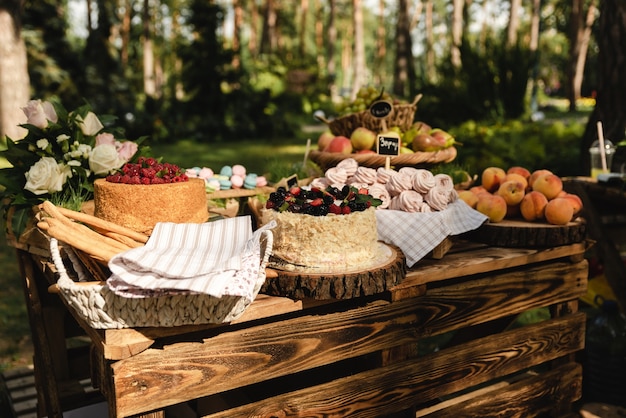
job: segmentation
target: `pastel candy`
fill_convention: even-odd
[[[235,175],[242,176],[240,177],[245,178],[246,174],[246,169],[243,165],[237,164],[232,166],[232,174]]]
[[[252,173],[245,176],[243,187],[247,189],[252,189],[256,188],[257,184],[257,175]]]
[[[226,190],[231,188],[232,184],[230,180],[221,178],[220,180],[219,178],[220,188],[222,190]]]
[[[233,174],[232,167],[227,165],[225,166],[223,166],[220,171],[220,175],[226,176],[227,177],[231,177]]]
[[[262,176],[257,176],[256,181],[256,187],[263,187],[267,186],[268,183],[266,177]]]
[[[233,175],[230,179],[232,188],[241,188],[243,185],[244,181],[243,177],[242,177],[238,175]]]

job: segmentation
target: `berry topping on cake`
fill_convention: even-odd
[[[155,159],[150,157],[140,157],[136,163],[126,163],[117,172],[106,177],[106,181],[114,183],[150,185],[148,184],[162,184],[188,181],[188,177],[183,170],[174,164],[166,163],[162,163]]]
[[[379,199],[375,198],[367,193],[367,189],[359,189],[347,185],[341,188],[330,186],[323,190],[322,189],[313,187],[309,189],[297,186],[292,188],[288,191],[283,187],[279,187],[276,191],[271,193],[265,207],[278,212],[287,212],[306,214],[314,216],[325,216],[329,214],[348,214],[355,212],[364,211],[371,207],[377,207],[383,202]]]

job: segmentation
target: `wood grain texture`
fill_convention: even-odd
[[[531,308],[553,304],[577,298],[586,291],[587,262],[576,263],[556,263],[522,271],[509,271],[431,290],[423,296],[392,303],[381,300],[373,301],[365,306],[338,312],[330,305],[327,313],[323,308],[318,314],[298,316],[273,323],[228,331],[197,342],[189,341],[164,346],[163,349],[151,348],[132,358],[111,364],[116,385],[112,390],[119,401],[118,409],[129,414],[137,413],[137,408],[146,404],[162,406],[197,398],[334,363],[338,361],[417,342],[421,338],[519,313]]]
[[[390,258],[378,265],[362,271],[342,273],[313,273],[293,271],[276,270],[276,277],[267,278],[261,290],[264,294],[287,297],[295,299],[302,299],[311,298],[320,300],[335,299],[347,299],[373,295],[387,291],[402,281],[406,275],[407,270],[405,257],[397,247],[389,246],[391,254]]]
[[[583,325],[585,318],[583,313],[475,340],[461,347],[446,349],[434,354],[363,372],[304,389],[278,395],[274,397],[217,413],[205,415],[205,418],[221,418],[238,416],[261,417],[381,417],[405,410],[416,404],[424,404],[497,378],[504,377],[536,364],[544,363],[582,348],[584,343]],[[533,391],[542,391],[556,401],[577,398],[581,382],[579,365],[569,364],[559,370],[564,373],[562,390],[572,392],[570,396],[548,388],[558,387],[558,371],[547,375],[555,385],[541,385],[539,379],[523,387],[520,391],[526,390],[526,402],[530,399]],[[461,407],[455,406],[452,414],[443,416],[501,416],[483,400],[484,406],[474,405],[473,415],[454,415]],[[487,395],[498,406],[503,405],[508,393],[503,388],[498,397]],[[565,384],[572,385],[573,390],[565,389]],[[520,384],[511,388],[520,390]]]
[[[581,242],[586,238],[586,220],[579,218],[565,225],[553,225],[545,223],[506,219],[501,222],[495,223],[486,222],[478,228],[462,235],[466,239],[501,247],[522,247],[526,248],[539,247],[552,247],[566,245]]]

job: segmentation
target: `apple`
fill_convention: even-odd
[[[545,208],[545,217],[548,222],[553,225],[564,225],[568,223],[573,219],[574,211],[573,207],[569,200],[565,198],[560,197],[548,201],[548,202]]]
[[[563,185],[562,181],[560,177],[554,174],[543,174],[535,179],[532,185],[532,190],[541,192],[545,195],[548,200],[551,200],[557,197],[557,196],[563,189]]]
[[[402,154],[412,154],[415,152],[412,149],[405,146],[402,146],[399,153]]]
[[[495,193],[498,195],[503,197],[507,204],[507,205],[512,206],[518,205],[524,197],[526,188],[525,184],[520,181],[516,180],[509,180],[503,182],[499,187]]]
[[[327,152],[336,153],[351,154],[353,150],[352,144],[349,138],[342,136],[337,136],[333,138],[333,139],[325,150]]]
[[[491,166],[484,169],[481,176],[481,183],[484,188],[488,191],[492,193],[496,191],[504,180],[506,173],[503,168]]]
[[[354,153],[358,154],[376,154],[376,151],[375,151],[371,149],[362,149],[364,150],[359,150]]]
[[[544,218],[545,208],[548,202],[547,198],[541,193],[537,191],[529,191],[524,197],[520,203],[520,212],[522,216],[526,221],[530,222],[540,220]]]
[[[334,139],[335,135],[334,135],[328,130],[323,132],[322,132],[318,138],[317,144],[319,152],[320,151],[324,151],[328,146],[330,142]]]
[[[377,138],[377,134],[371,130],[367,128],[363,127],[358,127],[351,133],[350,139],[352,146],[354,150],[366,150],[373,149],[376,143]]]
[[[503,197],[493,194],[483,193],[478,195],[478,201],[475,209],[488,217],[490,222],[495,223],[501,222],[507,214],[507,204]]]

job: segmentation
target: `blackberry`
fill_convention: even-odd
[[[334,200],[333,196],[327,194],[323,196],[323,198],[324,204],[328,205],[332,205],[330,204],[334,203],[335,198]]]

